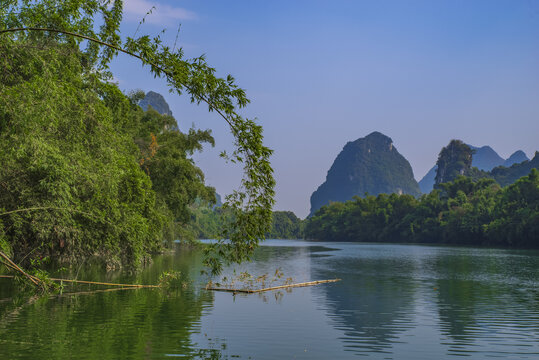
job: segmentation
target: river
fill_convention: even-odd
[[[245,271],[256,277],[268,273],[270,278],[278,270],[295,282],[339,278],[341,282],[255,294],[237,294],[207,291],[202,287],[207,279],[201,273],[201,254],[197,251],[183,251],[156,257],[152,265],[137,274],[107,273],[89,265],[76,271],[79,279],[154,284],[162,271],[175,269],[190,277],[191,283],[186,289],[167,292],[157,289],[147,289],[93,292],[88,287],[78,286],[78,294],[64,294],[38,298],[16,295],[10,279],[0,279],[0,359],[161,359],[173,357],[193,359],[452,359],[463,356],[473,359],[501,358],[514,359],[539,359],[539,251],[387,244],[325,243],[288,240],[268,240],[257,250],[253,262],[235,267],[236,275]],[[229,279],[234,276],[230,267],[224,273]]]

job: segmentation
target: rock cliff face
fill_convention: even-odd
[[[418,182],[421,192],[427,194],[431,192],[433,188],[435,181],[437,167],[436,165],[431,168],[423,178]]]
[[[525,153],[521,149],[512,154],[509,158],[505,160],[498,155],[490,146],[476,147],[469,145],[475,152],[472,156],[472,166],[478,168],[479,170],[490,171],[496,167],[500,166],[509,167],[514,164],[517,164],[529,160]],[[418,183],[422,193],[429,193],[433,188],[435,181],[437,167],[435,164],[429,171]]]
[[[162,115],[172,115],[172,113],[167,102],[166,102],[164,98],[161,94],[151,91],[149,91],[145,96],[145,98],[140,101],[139,105],[146,111],[148,110],[148,106],[150,106]]]
[[[392,139],[378,132],[373,132],[367,136],[346,144],[335,160],[327,174],[326,181],[311,195],[311,215],[323,205],[338,201],[342,202],[349,200],[354,196],[363,196],[367,193],[372,196],[382,193],[403,193],[418,196],[420,192],[419,187],[413,176],[413,172],[409,163],[397,150],[393,144]]]
[[[472,158],[474,150],[469,146],[458,140],[451,140],[449,144],[441,150],[436,165],[437,167],[435,181],[435,185],[452,181],[460,175],[469,176],[472,168]]]

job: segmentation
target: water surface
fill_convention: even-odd
[[[247,271],[252,275],[273,274],[278,267],[297,282],[341,277],[342,282],[248,295],[204,291],[200,253],[184,251],[157,257],[152,265],[135,276],[105,273],[95,268],[78,269],[79,279],[156,283],[161,271],[176,269],[190,276],[192,283],[186,290],[167,293],[160,290],[146,289],[92,293],[79,287],[79,294],[30,299],[16,295],[8,279],[0,279],[0,359],[160,359],[174,357],[189,359],[440,359],[471,358],[539,359],[539,252],[526,251],[387,244],[316,243],[300,241],[272,240],[256,251],[255,261],[235,268],[236,272]],[[233,269],[227,269],[224,275],[231,277]]]

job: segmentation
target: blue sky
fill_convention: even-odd
[[[181,30],[178,42],[189,58],[206,54],[208,63],[215,67],[220,75],[232,74],[252,101],[244,113],[247,117],[256,117],[264,127],[266,144],[276,151],[272,159],[277,183],[276,210],[293,210],[300,218],[308,215],[310,194],[324,181],[328,169],[345,144],[377,130],[391,137],[400,153],[410,161],[418,181],[435,162],[440,149],[455,137],[475,146],[490,145],[504,158],[520,148],[531,158],[539,146],[539,1],[535,0],[425,0],[289,1],[270,0],[201,1],[125,0],[123,34],[132,35],[142,17],[152,6],[156,8],[139,30],[139,34],[155,34],[166,27],[165,41],[172,45],[180,22]],[[191,127],[212,128],[217,144],[215,149],[208,148],[195,159],[206,174],[207,182],[224,195],[239,185],[241,170],[223,162],[218,156],[220,150],[230,150],[232,139],[223,121],[203,108],[190,104],[188,100],[168,93],[164,80],[155,79],[134,59],[119,55],[111,68],[121,88],[126,91],[138,88],[157,91],[164,95],[182,129]]]

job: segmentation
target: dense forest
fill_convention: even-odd
[[[188,207],[197,197],[214,201],[214,190],[204,185],[204,176],[188,157],[196,150],[200,150],[203,142],[214,143],[209,131],[192,130],[187,133],[179,132],[174,117],[158,114],[155,110],[143,111],[137,104],[143,95],[136,93],[126,96],[114,85],[96,79],[81,66],[81,56],[58,44],[49,44],[41,48],[33,45],[34,41],[18,42],[2,41],[0,55],[2,66],[11,70],[0,74],[1,93],[0,100],[0,160],[2,164],[0,202],[5,211],[12,209],[32,209],[28,211],[13,212],[1,218],[3,226],[2,238],[7,240],[14,255],[30,253],[70,260],[89,254],[106,257],[111,266],[139,262],[145,253],[159,250],[163,239],[172,240],[182,235],[183,226],[190,218]]]
[[[529,174],[523,177],[513,184],[503,188],[492,179],[485,178],[477,180],[460,175],[454,181],[438,184],[437,189],[419,198],[410,195],[384,194],[362,198],[356,197],[352,200],[342,203],[334,203],[323,207],[306,221],[304,233],[305,238],[328,241],[401,242],[500,246],[534,248],[539,247],[539,171],[533,168]]]
[[[164,79],[174,94],[187,94],[195,104],[205,104],[229,124],[234,140],[235,152],[226,155],[230,161],[243,164],[244,176],[238,189],[228,196],[223,206],[229,216],[222,221],[219,236],[231,240],[207,248],[206,264],[218,272],[223,261],[240,261],[248,257],[270,227],[274,180],[269,160],[272,151],[263,145],[262,128],[253,121],[240,116],[236,111],[249,103],[244,91],[236,85],[233,77],[219,78],[203,57],[185,60],[182,48],[172,49],[158,37],[121,38],[120,27],[122,12],[122,1],[24,1],[3,2],[0,12],[0,161],[0,249],[23,266],[47,258],[71,264],[92,257],[101,258],[109,269],[124,266],[136,267],[176,238],[196,238],[191,226],[192,206],[196,201],[215,202],[215,190],[205,185],[203,172],[194,163],[190,155],[202,148],[203,143],[214,143],[210,130],[195,130],[181,133],[173,116],[141,108],[144,93],[138,90],[125,95],[112,80],[108,65],[118,53],[124,53],[145,65],[149,73]]]

